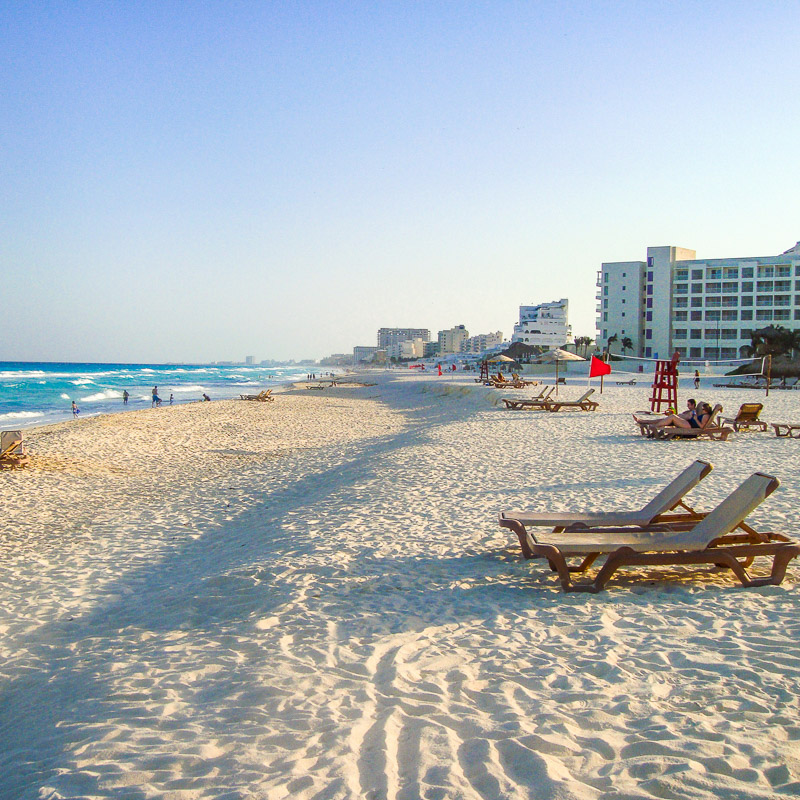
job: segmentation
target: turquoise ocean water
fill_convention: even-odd
[[[320,368],[306,365],[260,366],[176,365],[0,362],[0,429],[15,429],[47,424],[72,417],[70,404],[74,399],[80,410],[80,417],[150,407],[152,387],[156,384],[163,403],[167,406],[171,393],[176,404],[201,400],[203,392],[213,399],[227,399],[303,378],[311,371],[318,373]],[[130,394],[127,407],[123,405],[123,390]]]

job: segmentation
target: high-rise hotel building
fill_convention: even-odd
[[[621,351],[621,341],[628,337],[633,344],[628,354],[641,357],[668,359],[676,351],[685,359],[719,360],[740,358],[743,354],[743,347],[750,344],[751,331],[773,324],[800,330],[800,243],[778,256],[697,260],[695,251],[673,246],[647,247],[647,261],[614,262],[604,263],[597,276],[597,346],[604,349],[610,336],[618,336],[613,351]]]

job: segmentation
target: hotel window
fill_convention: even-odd
[[[621,314],[622,317],[625,317],[626,315],[625,311],[624,313],[623,311]]]
[[[688,269],[678,269],[675,273],[676,280],[688,280]],[[652,278],[649,279],[652,280]]]
[[[608,308],[608,299],[604,299],[603,302],[603,308],[606,309]]]
[[[723,279],[738,279],[739,275],[738,267],[724,267],[723,270]]]
[[[752,335],[752,329],[742,329],[740,333],[740,338],[745,339],[750,339]]]
[[[699,311],[691,311],[691,318],[690,316],[691,321],[701,321],[702,319],[702,311],[697,310]]]
[[[757,269],[757,274],[759,278],[770,278],[774,277],[774,270],[773,266],[759,265]]]
[[[690,347],[690,358],[702,358],[702,348],[698,347]]]
[[[779,320],[784,321],[790,319],[790,309],[776,309],[774,312],[774,320]]]
[[[653,304],[653,302],[652,298],[647,298],[646,301],[646,308],[652,308]],[[685,302],[685,298],[683,298],[684,300]]]
[[[652,348],[650,347],[646,347],[645,350],[645,357],[649,359],[652,355]]]
[[[776,280],[774,284],[774,291],[779,292],[786,292],[791,291],[791,280]]]
[[[604,273],[603,279],[607,284],[609,277],[608,273]]]
[[[772,295],[756,295],[756,307],[771,307],[773,304],[773,299]]]
[[[754,274],[754,271],[752,267],[742,267],[741,278],[752,278]]]
[[[706,283],[706,293],[714,293],[716,294],[721,293],[722,289],[721,287],[721,283],[717,282],[712,283]]]
[[[720,358],[725,360],[729,359],[733,359],[737,357],[737,353],[736,348],[721,348]]]
[[[739,286],[738,282],[723,282],[722,288],[723,292],[730,293],[737,293]]]
[[[623,272],[622,275],[623,278],[627,277],[626,276],[626,272]],[[623,285],[623,289],[625,288]]]
[[[736,321],[738,318],[738,310],[723,310],[721,318],[724,321]]]
[[[796,265],[798,266],[795,266],[795,271],[794,273],[796,277],[799,276],[800,276],[800,265]]]
[[[719,348],[715,347],[706,347],[704,353],[704,358],[710,360],[715,360],[720,358],[719,352]]]
[[[738,331],[735,329],[721,329],[721,338],[726,340],[737,339],[738,337]]]
[[[798,281],[795,281],[795,291],[800,291],[800,280],[796,280]]]
[[[688,294],[688,284],[684,283],[680,283],[675,285],[675,294]]]
[[[774,295],[774,306],[779,307],[787,307],[791,305],[791,295]]]
[[[652,329],[646,329],[645,332],[645,337],[648,341],[652,339]]]
[[[738,297],[734,296],[727,296],[722,298],[722,307],[733,308],[738,307],[739,303]]]
[[[626,286],[624,284],[622,287],[622,291],[625,291],[626,290]]]
[[[701,283],[692,283],[691,288],[691,292],[694,294],[698,294],[702,293],[703,288]]]
[[[647,273],[647,281],[653,282],[653,274],[655,274],[651,271]]]
[[[757,291],[769,291],[769,292],[773,291],[773,281],[769,280],[759,280],[756,285]]]
[[[697,340],[702,339],[702,329],[690,329],[690,339]]]
[[[604,297],[608,295],[608,286],[605,286],[603,290]]]
[[[608,318],[608,312],[604,312],[603,315],[603,321],[606,322],[607,322]]]
[[[705,316],[706,321],[720,321],[721,317],[720,311],[706,311]]]
[[[684,308],[688,307],[688,297],[677,297],[674,304],[676,308]],[[648,297],[648,304],[649,302],[648,308],[652,306],[652,299]]]
[[[703,272],[702,269],[693,269],[691,275],[692,280],[702,280],[703,276]]]
[[[674,334],[674,339],[687,339],[687,329],[675,329]]]
[[[745,293],[753,291],[754,285],[752,281],[746,281],[741,284],[741,291]]]
[[[800,305],[800,295],[795,295],[794,302],[795,305]]]
[[[757,310],[756,315],[756,321],[773,321],[773,314],[772,310]]]
[[[775,273],[776,277],[791,277],[791,269],[790,265],[777,265],[775,268]]]
[[[686,348],[684,347],[677,347],[676,350],[681,358],[686,358],[687,352]]]
[[[691,300],[691,307],[696,308],[702,307],[703,305],[703,298],[701,297],[692,297]]]
[[[722,270],[719,268],[708,268],[706,276],[707,279],[721,279],[722,275]]]
[[[753,318],[753,314],[752,310],[742,310],[741,313],[741,320],[744,321],[752,320]]]
[[[753,298],[752,294],[747,296],[742,296],[740,302],[740,306],[753,306]]]
[[[651,311],[647,311],[646,314],[646,321],[651,322],[653,317],[653,312]]]
[[[722,302],[722,298],[718,297],[707,297],[706,300],[706,307],[711,308],[717,308],[721,307]]]
[[[794,319],[796,320],[800,320],[800,309],[795,309],[794,314]]]
[[[688,316],[686,311],[676,311],[674,315],[675,321],[686,321]]]
[[[646,294],[648,295],[652,295],[653,293],[653,288],[652,284],[648,284],[646,290]]]

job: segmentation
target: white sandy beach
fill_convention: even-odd
[[[647,408],[648,387],[606,386],[597,413],[510,412],[498,406],[501,393],[464,378],[378,374],[378,385],[280,393],[274,403],[211,402],[82,419],[26,432],[29,466],[0,471],[0,754],[0,798],[287,798],[496,799],[782,798],[800,796],[800,563],[793,562],[782,586],[743,590],[729,573],[693,567],[621,573],[598,595],[566,594],[543,562],[522,560],[516,538],[497,525],[497,512],[510,508],[623,508],[641,505],[694,458],[709,459],[716,468],[689,498],[708,509],[755,470],[776,475],[783,484],[751,517],[757,525],[799,537],[800,442],[758,433],[733,434],[728,441],[657,442],[638,436],[629,412]],[[721,390],[690,392],[734,412],[744,401],[763,401],[765,420],[800,422],[800,392]],[[585,388],[576,383],[559,391],[574,398]]]

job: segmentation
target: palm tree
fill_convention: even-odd
[[[591,337],[587,336],[581,336],[575,338],[576,353],[582,347],[584,356],[587,354],[590,345],[592,341]]]
[[[622,337],[621,343],[623,354],[623,356],[628,349],[633,349],[633,343],[630,337]]]
[[[608,354],[610,355],[611,347],[612,344],[617,342],[619,338],[617,334],[613,333],[607,340],[607,344],[606,349]]]

